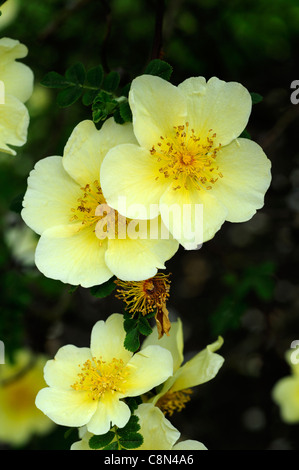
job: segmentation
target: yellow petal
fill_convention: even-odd
[[[158,269],[165,269],[164,263],[175,254],[178,248],[178,242],[171,238],[163,240],[161,239],[150,239],[150,234],[149,232],[144,235],[148,238],[127,239],[109,239],[108,244],[108,248],[105,254],[105,260],[108,267],[119,279],[135,281],[144,280],[152,277],[156,274]],[[140,221],[140,224],[148,222],[146,221]]]
[[[204,444],[198,441],[194,440],[186,440],[178,443],[173,446],[172,450],[208,450]]]
[[[159,346],[148,346],[148,347],[139,352],[134,355],[128,364],[130,368],[130,374],[126,386],[126,396],[138,396],[150,390],[154,387],[164,382],[173,372],[173,360],[170,352]]]
[[[185,188],[175,190],[170,186],[161,198],[159,207],[162,219],[164,223],[172,235],[176,239],[187,249],[193,249],[200,248],[202,243],[212,238],[222,225],[226,218],[227,210],[220,201],[213,197],[212,191],[199,190],[195,189],[186,190]]]
[[[97,406],[97,400],[91,400],[88,396],[88,392],[84,392],[70,391],[47,387],[39,391],[36,398],[36,406],[53,421],[57,424],[65,426],[77,427],[85,425],[89,421],[96,410]]]
[[[134,414],[139,417],[140,432],[144,439],[143,444],[137,449],[142,450],[171,450],[173,446],[180,436],[180,432],[176,429],[164,415],[160,409],[149,403],[140,404]]]
[[[47,362],[44,369],[44,375],[46,383],[50,386],[61,389],[70,390],[70,386],[74,384],[78,379],[78,375],[81,371],[79,365],[83,365],[87,360],[92,358],[91,353],[89,348],[81,348],[71,345],[67,345],[60,348],[57,352],[54,359]]]
[[[29,99],[32,94],[33,90],[33,83],[34,79],[32,70],[24,64],[19,62],[12,61],[2,68],[1,73],[1,79],[4,83],[5,89],[5,94],[8,95],[9,94],[14,96],[22,102],[25,103]]]
[[[82,194],[79,185],[67,174],[62,165],[62,157],[56,156],[45,158],[39,161],[30,173],[28,180],[28,187],[24,197],[22,215],[23,219],[29,227],[33,229],[36,233],[40,234],[47,229],[53,226],[66,224],[70,223],[72,215],[71,209],[78,205],[77,200]]]
[[[37,267],[45,276],[73,285],[80,285],[84,287],[89,287],[100,284],[110,279],[113,275],[106,265],[104,257],[106,248],[106,241],[100,242],[94,234],[93,227],[89,227],[74,233],[74,225],[53,227],[43,232],[37,246],[35,260]]]
[[[136,78],[132,81],[129,97],[129,101],[133,116],[133,122],[134,132],[140,145],[150,150],[153,146],[159,142],[161,134],[165,139],[169,134],[173,134],[173,127],[184,124],[186,120],[186,108],[185,97],[177,87],[159,77],[148,75],[143,75]]]
[[[16,151],[10,148],[9,145],[16,146],[20,146],[24,145],[27,139],[27,131],[29,123],[29,115],[27,109],[22,102],[13,96],[9,95],[5,95],[5,104],[0,104],[0,150],[10,154],[15,155]]]
[[[183,338],[183,334],[182,323],[180,319],[175,322],[171,322],[171,330],[169,336],[164,335],[161,339],[158,338],[157,329],[156,327],[153,328],[153,332],[148,336],[145,339],[142,344],[142,349],[143,349],[150,345],[158,345],[170,351],[172,355],[173,359],[173,368],[174,372],[179,368],[183,361],[183,345],[184,347]]]
[[[125,426],[129,420],[131,415],[130,409],[123,401],[119,400],[117,393],[105,393],[98,403],[97,409],[91,419],[87,424],[87,428],[89,432],[96,434],[103,434],[107,433],[110,429],[110,427],[115,425],[121,428]]]
[[[132,219],[147,219],[157,217],[159,211],[158,204],[161,196],[170,183],[162,183],[155,180],[158,170],[158,163],[152,159],[149,151],[136,145],[129,144],[125,144],[116,147],[109,151],[104,160],[101,169],[101,185],[104,196],[108,204],[115,209],[121,214]]]
[[[86,120],[79,123],[73,131],[64,149],[63,161],[63,165],[65,169],[73,179],[83,186],[92,183],[96,180],[100,181],[100,168],[104,157],[110,148],[126,142],[136,142],[133,132],[131,123],[122,125],[116,124],[113,117],[105,121],[100,131],[97,129],[92,121]]]
[[[299,381],[298,377],[294,376],[289,376],[281,379],[277,382],[272,391],[272,395],[273,399],[280,408],[281,417],[285,422],[290,423],[299,423],[299,402],[298,398],[299,394]]]
[[[264,204],[264,197],[271,181],[271,163],[264,153],[261,147],[251,140],[241,138],[220,150],[217,156],[217,161],[223,177],[216,182],[210,192],[228,209],[227,220],[231,222],[242,222],[250,219]]]
[[[16,59],[27,57],[28,51],[27,47],[23,44],[22,44],[17,40],[5,37],[0,39],[0,62],[2,66]]]
[[[214,142],[217,146],[220,142],[223,147],[239,136],[246,126],[251,112],[252,102],[250,94],[244,86],[236,82],[225,82],[213,76],[205,85],[203,77],[192,77],[179,84],[178,89],[185,95],[188,111],[188,119],[190,126],[194,128],[196,135],[203,136],[207,136],[211,128],[216,135]]]
[[[92,356],[97,358],[102,357],[103,361],[110,362],[113,358],[122,359],[125,364],[130,360],[132,353],[123,347],[126,334],[123,324],[124,324],[124,320],[123,315],[115,313],[109,316],[105,322],[101,320],[94,325],[91,336],[91,347]]]

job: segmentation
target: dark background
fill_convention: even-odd
[[[299,8],[297,0],[227,0],[170,0],[165,3],[162,43],[159,42],[159,24],[163,2],[127,0],[73,0],[22,1],[18,15],[14,22],[1,31],[1,35],[14,38],[27,45],[30,54],[23,61],[34,70],[36,86],[48,71],[54,70],[63,74],[68,66],[80,61],[88,68],[101,63],[105,69],[120,71],[123,86],[143,71],[148,61],[158,54],[173,66],[172,83],[177,84],[191,76],[217,77],[227,81],[240,81],[249,91],[261,94],[264,100],[254,106],[247,129],[253,139],[261,145],[272,163],[272,184],[265,197],[265,205],[250,221],[240,224],[226,223],[213,239],[205,244],[201,250],[188,252],[182,249],[167,263],[167,271],[172,273],[171,295],[168,304],[172,320],[179,316],[183,322],[185,338],[185,359],[191,357],[221,334],[225,343],[219,352],[226,360],[216,379],[197,388],[185,410],[170,419],[185,438],[199,440],[212,450],[245,450],[298,449],[299,425],[287,425],[281,420],[278,408],[271,398],[271,391],[275,383],[290,372],[284,356],[292,341],[299,338],[298,241],[299,219],[299,162],[298,143],[299,107],[290,102],[291,82],[299,78],[297,59],[299,44]],[[91,110],[80,102],[66,109],[60,109],[55,102],[56,91],[42,89],[48,94],[40,94],[28,104],[31,115],[28,140],[15,157],[0,154],[1,268],[1,299],[0,338],[5,341],[7,354],[11,356],[16,348],[27,346],[37,353],[45,352],[52,357],[58,348],[68,343],[88,347],[91,329],[95,322],[123,309],[123,304],[112,295],[105,299],[95,299],[87,289],[79,288],[70,295],[69,287],[38,274],[34,267],[26,268],[16,257],[6,242],[6,232],[12,226],[23,226],[19,213],[18,198],[26,191],[26,179],[35,162],[49,155],[60,155],[72,130],[79,121],[91,118]],[[63,439],[64,427],[57,427],[50,436],[31,438],[26,449],[68,449],[75,439]]]

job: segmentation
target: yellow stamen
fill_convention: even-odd
[[[125,385],[128,375],[128,370],[122,360],[120,359],[113,358],[110,363],[94,357],[92,360],[87,360],[81,368],[82,372],[78,374],[79,380],[70,386],[75,390],[80,391],[85,391],[89,392],[89,395],[92,400],[96,400],[101,398],[101,396],[107,392],[115,393],[116,392],[123,394],[125,391]]]
[[[170,178],[180,183],[173,186],[174,191],[183,187],[189,190],[192,186],[199,190],[202,189],[212,189],[212,185],[216,183],[219,177],[224,177],[219,171],[219,166],[214,162],[217,154],[221,147],[221,143],[216,147],[214,143],[216,137],[216,133],[212,133],[212,129],[208,130],[208,135],[202,138],[195,135],[194,129],[189,129],[189,124],[187,121],[184,125],[178,126],[174,126],[173,134],[167,138],[162,136],[160,141],[151,148],[150,152],[160,165],[158,165],[158,176],[154,176],[157,181],[162,175],[165,178]]]
[[[180,412],[185,408],[187,401],[188,403],[191,399],[190,395],[192,394],[192,389],[184,389],[184,390],[173,392],[170,391],[161,397],[155,405],[160,408],[162,412],[166,415],[167,413],[170,417],[174,412]]]

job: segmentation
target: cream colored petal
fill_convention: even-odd
[[[173,372],[173,360],[170,352],[167,350],[158,346],[148,346],[148,347],[139,352],[134,355],[128,364],[130,372],[126,386],[126,396],[138,396],[150,390],[156,386],[164,382]]]
[[[0,62],[2,67],[13,60],[23,58],[27,56],[28,50],[26,46],[22,44],[17,40],[5,37],[0,39]]]
[[[40,234],[47,229],[57,225],[68,224],[73,214],[70,209],[77,207],[78,203],[77,200],[82,194],[79,185],[67,174],[62,165],[62,157],[56,156],[52,156],[43,159],[37,162],[34,168],[30,173],[28,180],[28,187],[24,197],[23,204],[22,217],[26,224],[37,233]]]
[[[134,132],[140,145],[149,150],[160,141],[161,134],[165,138],[173,133],[173,127],[180,125],[185,124],[187,112],[185,98],[183,94],[177,87],[159,77],[148,75],[143,75],[136,78],[132,81],[129,97],[129,101],[133,116],[133,122]]]
[[[174,372],[179,368],[183,361],[183,345],[184,347],[183,338],[183,334],[182,323],[179,318],[176,322],[172,322],[171,325],[170,336],[165,335],[161,338],[159,338],[156,325],[153,329],[153,332],[148,336],[144,340],[142,344],[141,351],[145,348],[150,345],[158,345],[170,351],[172,355],[173,359],[173,368]]]
[[[186,440],[178,443],[173,446],[172,450],[208,450],[204,444],[198,441],[194,440]]]
[[[67,345],[60,348],[57,352],[54,359],[47,362],[44,369],[44,377],[47,384],[58,389],[70,390],[70,386],[74,384],[78,379],[78,375],[81,371],[81,367],[87,360],[92,358],[92,356],[89,348],[81,348],[71,345]]]
[[[164,415],[160,409],[149,403],[140,404],[134,414],[139,417],[140,432],[144,439],[143,444],[136,450],[171,450],[173,446],[180,436],[180,433]]]
[[[156,274],[158,269],[165,269],[164,263],[175,254],[178,248],[178,242],[172,238],[168,232],[169,239],[150,239],[150,231],[140,229],[140,234],[141,238],[133,239],[128,237],[125,239],[109,239],[108,244],[108,248],[105,254],[105,261],[110,270],[120,279],[129,281],[130,280],[138,281],[150,278]],[[156,219],[149,221],[140,221],[140,226],[146,224],[148,225]],[[148,238],[142,238],[143,236]]]
[[[195,386],[208,382],[215,377],[222,366],[224,362],[224,358],[215,352],[214,351],[221,347],[223,340],[220,336],[217,341],[211,345],[209,345],[202,351],[196,355],[182,366],[175,374],[175,381],[171,387],[171,391],[176,391],[194,387]]]
[[[97,406],[97,401],[89,399],[88,392],[82,391],[79,392],[74,390],[72,391],[63,390],[49,387],[39,391],[36,398],[36,406],[53,421],[57,424],[65,426],[77,427],[87,424],[96,410]]]
[[[223,206],[221,202],[214,197],[211,191],[193,189],[188,190],[184,188],[174,190],[171,186],[161,197],[159,206],[163,222],[172,234],[175,239],[187,249],[193,249],[200,248],[202,243],[213,238],[225,220],[227,215],[227,209]]]
[[[96,180],[100,181],[100,169],[102,161],[109,149],[117,145],[129,142],[135,143],[136,141],[133,132],[132,125],[129,123],[122,125],[115,123],[114,118],[110,118],[105,122],[99,131],[93,122],[89,120],[82,121],[74,129],[64,149],[63,162],[63,166],[70,176],[80,184],[84,186],[88,183],[92,183]]]
[[[108,204],[115,209],[121,214],[132,219],[147,219],[157,217],[158,213],[158,204],[161,196],[165,190],[169,185],[169,183],[162,183],[155,180],[158,173],[158,164],[146,149],[130,144],[125,144],[116,147],[109,151],[104,160],[101,169],[101,185],[104,196]]]
[[[5,95],[5,103],[0,105],[0,150],[10,154],[15,155],[16,151],[8,146],[21,146],[25,144],[27,139],[27,133],[29,122],[29,115],[27,109],[23,103],[16,98],[10,95]]]
[[[178,89],[185,95],[188,111],[188,120],[191,128],[193,127],[197,136],[202,138],[208,135],[211,128],[212,130],[211,134],[216,133],[216,137],[214,142],[217,147],[220,142],[223,147],[228,144],[234,139],[238,137],[245,128],[248,122],[252,106],[252,102],[250,94],[244,86],[236,82],[225,82],[213,76],[205,85],[203,77],[192,77],[179,84]]]
[[[104,434],[109,431],[110,427],[115,425],[121,428],[125,426],[129,420],[131,413],[129,407],[125,403],[118,399],[117,393],[106,393],[100,400],[98,403],[97,409],[95,413],[90,420],[87,425],[87,430],[95,434]]]
[[[80,285],[85,288],[101,284],[111,278],[113,275],[106,265],[104,257],[107,243],[98,241],[91,226],[80,231],[74,232],[74,226],[70,225],[67,226],[60,226],[51,228],[43,232],[37,246],[35,258],[36,265],[41,272],[46,276],[72,285]]]
[[[299,381],[298,377],[289,376],[281,379],[276,383],[272,391],[272,397],[275,402],[280,408],[281,419],[287,423],[299,423],[299,402],[298,398],[299,394]]]
[[[227,220],[231,222],[243,222],[250,219],[264,204],[264,197],[271,181],[271,163],[264,153],[261,147],[251,140],[240,138],[224,148],[217,154],[217,163],[223,175],[213,186],[211,193],[228,209]]]
[[[123,347],[126,334],[124,327],[124,320],[123,315],[115,313],[115,314],[110,315],[106,321],[100,320],[93,327],[91,335],[91,343],[90,347],[92,352],[92,355],[98,358],[102,357],[103,360],[109,362],[114,358],[123,360],[125,364],[130,360],[132,353]]]
[[[29,99],[33,91],[33,85],[34,79],[32,70],[26,65],[20,62],[13,61],[9,63],[5,66],[1,72],[1,79],[4,83],[5,87],[5,94],[12,95],[24,103]]]

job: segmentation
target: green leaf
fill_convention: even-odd
[[[121,437],[125,437],[128,433],[132,433],[136,432],[140,430],[139,420],[137,416],[132,414],[127,424],[122,428],[118,428],[117,434]]]
[[[154,59],[148,64],[143,74],[147,74],[157,76],[166,80],[169,80],[171,76],[173,69],[171,65],[164,61],[159,59]]]
[[[110,92],[114,92],[118,87],[120,82],[120,77],[119,73],[115,71],[111,71],[108,75],[106,75],[103,81],[102,88],[106,91]]]
[[[113,431],[109,431],[105,434],[101,435],[96,435],[92,436],[89,440],[89,447],[92,449],[99,449],[103,447],[106,447],[112,441],[115,436],[115,434]]]
[[[149,323],[147,319],[143,317],[142,316],[139,320],[138,327],[139,331],[142,335],[147,336],[153,332],[152,328]]]
[[[128,397],[126,400],[126,404],[129,406],[131,413],[135,413],[134,412],[142,402],[142,401],[141,397]]]
[[[113,114],[114,119],[116,123],[120,124],[124,124],[125,122],[120,113],[120,110],[119,105],[115,110]]]
[[[92,68],[87,72],[86,77],[87,84],[98,89],[100,89],[102,84],[104,75],[103,69],[104,68],[100,65],[97,66]]]
[[[87,106],[89,106],[92,104],[98,93],[98,90],[87,90],[83,96],[82,99],[82,103]]]
[[[102,448],[104,449],[101,450],[119,450],[119,445],[117,441],[116,441],[114,442],[113,442],[110,444]]]
[[[66,79],[73,83],[74,84],[78,84],[83,85],[86,75],[85,67],[81,63],[77,63],[68,68],[65,74]]]
[[[109,296],[113,291],[116,287],[116,285],[114,281],[116,279],[115,276],[112,278],[100,285],[91,287],[90,289],[90,293],[94,296],[98,298],[103,298]]]
[[[126,449],[135,449],[141,446],[143,442],[143,436],[139,433],[127,433],[126,436],[120,439],[119,442],[122,447]]]
[[[57,104],[62,108],[64,108],[69,106],[73,104],[81,97],[82,93],[82,88],[80,88],[76,86],[69,86],[58,93],[57,98]]]
[[[72,84],[71,83],[70,81],[60,74],[54,71],[51,71],[44,76],[40,83],[44,86],[46,87],[55,88],[64,88]]]
[[[251,139],[251,136],[247,130],[245,129],[240,135],[239,137],[244,138]]]
[[[126,337],[124,341],[124,347],[128,350],[132,352],[133,352],[137,351],[140,346],[139,336],[139,332],[138,327],[134,327],[136,328],[132,328],[128,333],[127,331]]]
[[[123,100],[125,101],[121,101],[119,105],[119,111],[121,116],[125,123],[126,122],[132,122],[132,113],[131,109],[127,100]]]
[[[95,123],[100,121],[101,120],[105,120],[109,115],[113,113],[118,106],[118,102],[115,100],[111,94],[104,91],[101,91],[94,100],[92,106],[92,110],[93,120]]]
[[[257,93],[254,92],[250,93],[252,101],[252,104],[256,104],[262,101],[263,99],[262,95],[261,95]]]

